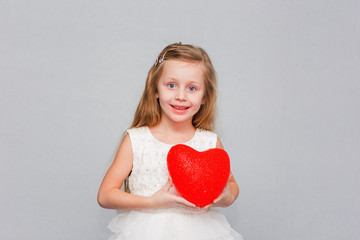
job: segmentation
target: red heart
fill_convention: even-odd
[[[169,151],[167,157],[167,161],[168,169],[174,185],[181,195],[187,200],[200,207],[205,206],[213,202],[222,192],[228,180],[230,172],[230,162],[228,154],[224,150],[216,148],[210,149],[206,151],[200,152],[188,146],[181,144],[179,144],[172,147]]]

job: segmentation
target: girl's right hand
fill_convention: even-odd
[[[175,207],[182,206],[193,207],[195,209],[196,205],[179,196],[174,195],[170,193],[170,189],[172,185],[172,181],[170,177],[169,176],[168,182],[158,191],[153,195],[150,197],[151,201],[152,204],[151,204],[154,209],[165,208]]]

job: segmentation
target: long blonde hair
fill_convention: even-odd
[[[214,130],[216,110],[216,88],[217,82],[215,70],[207,53],[202,48],[187,44],[176,43],[166,46],[161,52],[156,60],[156,62],[150,69],[147,77],[144,91],[134,116],[134,119],[130,128],[136,128],[144,126],[155,126],[160,122],[161,116],[161,109],[156,96],[158,82],[163,70],[163,66],[162,62],[168,60],[177,60],[191,62],[197,62],[202,63],[204,70],[204,74],[205,92],[203,104],[197,113],[193,116],[192,123],[194,127],[209,130]]]

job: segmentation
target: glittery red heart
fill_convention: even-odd
[[[222,192],[228,180],[230,172],[230,162],[228,154],[224,150],[216,148],[201,152],[197,151],[191,147],[181,144],[179,144],[172,147],[168,153],[167,160],[168,169],[174,185],[181,195],[190,202],[191,202],[200,207],[205,206],[213,202]]]

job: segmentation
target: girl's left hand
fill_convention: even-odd
[[[210,204],[204,207],[204,209],[207,209],[211,207],[226,207],[230,205],[235,201],[236,197],[232,194],[230,186],[230,183],[234,181],[234,177],[233,179],[232,173],[230,173],[228,180],[222,192],[219,196],[219,197],[214,200],[213,203]]]

